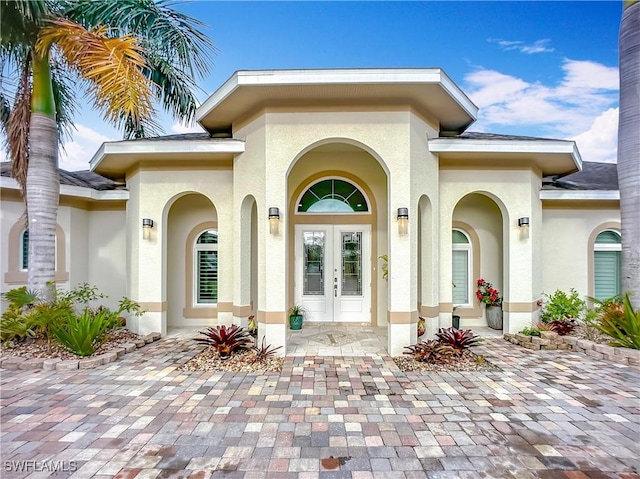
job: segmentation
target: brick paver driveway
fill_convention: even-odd
[[[332,358],[288,357],[282,374],[186,373],[176,369],[195,353],[193,342],[178,338],[161,340],[98,369],[67,372],[2,371],[1,428],[2,477],[94,477],[355,478],[480,478],[640,478],[640,370],[570,352],[524,350],[499,339],[487,340],[483,350],[500,371],[464,373],[402,373],[388,357]]]

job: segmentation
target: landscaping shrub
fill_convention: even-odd
[[[453,347],[454,356],[461,356],[465,350],[469,349],[470,347],[478,345],[483,340],[478,336],[473,334],[472,330],[463,330],[451,327],[447,328],[440,328],[436,335],[440,343]]]
[[[221,359],[227,359],[235,350],[249,349],[252,339],[248,332],[243,328],[236,325],[232,325],[228,327],[224,325],[213,327],[209,327],[207,330],[198,332],[206,337],[202,338],[195,338],[195,341],[206,345],[215,348]]]
[[[622,300],[622,309],[614,302],[607,303],[602,309],[598,321],[594,326],[602,332],[613,339],[610,345],[635,349],[640,349],[640,310],[635,311],[629,298],[629,293],[627,293]]]
[[[567,335],[574,331],[577,325],[576,321],[572,319],[565,319],[561,320],[557,319],[553,319],[548,324],[550,330],[556,333],[561,336]]]
[[[525,328],[519,333],[530,336],[540,336],[540,329],[536,327],[537,328],[527,328],[529,327]]]
[[[551,295],[544,294],[546,300],[541,313],[541,318],[544,323],[549,323],[554,320],[559,320],[578,319],[582,314],[585,309],[585,302],[579,296],[578,292],[573,289],[571,289],[569,294],[561,290],[557,290]]]
[[[277,350],[282,348],[282,346],[275,347],[275,348],[270,345],[266,345],[265,340],[266,342],[266,337],[263,337],[261,346],[256,345],[252,348],[256,355],[255,360],[254,358],[253,363],[258,362],[264,361],[271,357],[275,356]]]
[[[87,308],[80,315],[70,314],[62,324],[57,324],[53,326],[52,331],[53,337],[72,353],[81,356],[90,356],[104,343],[107,338],[107,332],[117,327],[113,320],[114,313],[107,309],[103,309],[95,312]]]
[[[14,345],[28,338],[42,338],[50,344],[52,339],[58,340],[64,347],[79,355],[92,354],[107,337],[103,336],[109,331],[121,326],[119,318],[123,312],[132,313],[138,316],[142,314],[139,304],[125,297],[120,300],[117,310],[113,311],[103,306],[94,307],[92,303],[106,297],[98,291],[97,287],[84,283],[69,291],[56,290],[53,301],[42,301],[34,294],[29,292],[23,287],[12,290],[2,296],[10,303],[0,322],[0,337],[5,345]]]
[[[432,339],[430,340],[422,341],[414,345],[406,346],[407,351],[402,352],[407,355],[413,356],[413,360],[430,363],[437,363],[439,364],[447,361],[453,356],[454,352],[453,347],[442,344],[439,340]]]

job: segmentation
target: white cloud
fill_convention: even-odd
[[[75,129],[72,140],[63,144],[59,151],[59,164],[60,168],[68,171],[87,170],[89,167],[89,161],[103,142],[115,140],[81,124],[75,124]]]
[[[488,39],[488,42],[498,44],[503,50],[507,51],[516,50],[522,53],[529,54],[552,52],[555,50],[548,46],[550,39],[540,39],[535,41],[531,44],[528,44],[523,41],[517,40],[515,41],[499,39]]]
[[[614,163],[617,161],[617,147],[618,117],[619,113],[618,108],[610,108],[594,119],[589,129],[569,139],[576,141],[579,150],[584,161],[592,161]]]
[[[195,123],[192,125],[185,125],[181,123],[175,123],[170,127],[171,131],[178,134],[193,133],[200,133],[205,131],[199,124]]]
[[[474,103],[480,108],[478,120],[473,129],[479,131],[492,131],[519,134],[524,127],[530,132],[525,134],[558,138],[574,137],[593,128],[594,121],[606,111],[616,106],[618,97],[618,69],[593,62],[565,59],[562,65],[563,79],[556,85],[546,85],[539,82],[528,82],[523,79],[492,70],[478,69],[465,77],[466,91]]]

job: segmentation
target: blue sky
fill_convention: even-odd
[[[237,70],[250,69],[370,67],[440,67],[461,87],[480,109],[478,121],[468,130],[569,139],[576,139],[584,161],[615,161],[618,105],[617,39],[622,7],[622,1],[588,2],[549,1],[545,2],[503,1],[497,2],[216,2],[203,0],[181,5],[180,9],[208,24],[206,31],[218,49],[211,74],[199,82],[203,90],[197,94],[201,102]],[[103,123],[98,112],[87,110],[76,117],[77,133],[61,155],[60,167],[72,170],[88,168],[86,164],[102,141],[121,139],[121,133]],[[170,118],[159,115],[166,134],[199,129],[178,124]]]

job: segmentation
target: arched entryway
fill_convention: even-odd
[[[217,319],[219,291],[218,285],[219,241],[217,212],[211,201],[202,194],[190,193],[179,197],[170,207],[167,218],[167,246],[166,250],[167,266],[166,282],[167,312],[167,325],[169,329],[174,328],[213,325]]]
[[[288,179],[289,191],[288,267],[289,285],[288,290],[289,304],[300,304],[308,310],[307,321],[321,323],[364,323],[376,326],[386,325],[386,303],[386,284],[381,278],[378,257],[386,252],[386,221],[381,221],[381,215],[386,215],[387,176],[377,160],[365,150],[351,144],[337,142],[318,146],[305,153],[290,170]]]
[[[477,280],[481,278],[491,283],[504,297],[504,289],[508,283],[505,279],[504,240],[504,222],[501,210],[495,200],[482,193],[472,193],[465,196],[457,203],[453,212],[451,237],[452,241],[452,279],[453,303],[460,318],[460,327],[486,326],[485,309],[476,298]]]

